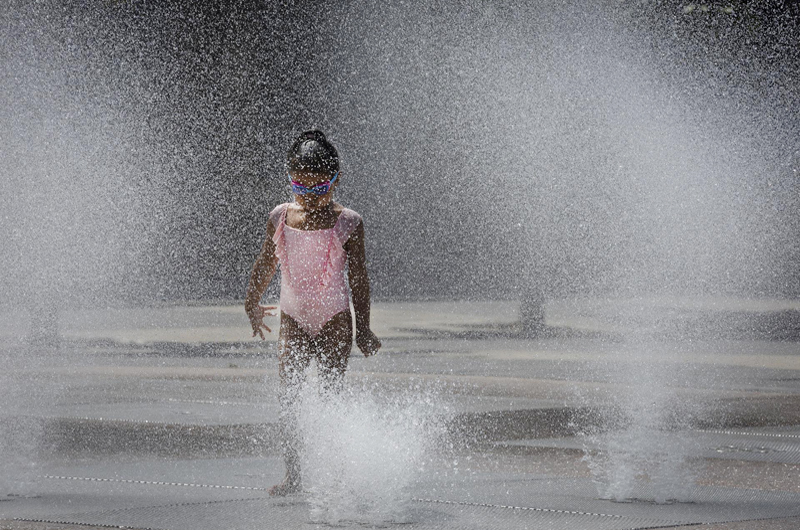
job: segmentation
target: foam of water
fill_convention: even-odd
[[[0,347],[0,387],[2,394],[0,401],[0,499],[7,495],[27,495],[33,491],[42,457],[42,451],[47,449],[43,443],[42,422],[37,418],[55,399],[61,391],[61,382],[40,373],[41,365],[48,362],[57,363],[53,359],[54,351],[35,346],[23,347],[8,347],[3,343]]]
[[[382,393],[376,388],[348,388],[337,394],[320,393],[313,377],[302,390],[299,408],[299,427],[304,446],[301,457],[304,489],[308,491],[312,519],[319,523],[338,524],[345,521],[370,524],[409,522],[412,489],[424,476],[444,432],[441,400],[429,392]]]
[[[34,491],[39,469],[38,446],[37,442],[41,436],[41,424],[27,417],[12,416],[3,414],[0,418],[0,500],[7,495],[12,496],[27,495]]]
[[[606,368],[615,384],[615,389],[604,409],[604,425],[593,432],[584,434],[587,445],[585,460],[590,467],[600,497],[617,501],[645,500],[658,503],[687,502],[696,478],[691,456],[699,453],[690,431],[699,416],[704,414],[704,403],[688,388],[678,391],[682,381],[692,381],[697,376],[691,372],[689,367],[665,361],[666,357],[677,354],[663,345],[639,343],[618,353],[621,363],[610,363]],[[588,446],[600,448],[595,451]]]
[[[634,425],[627,428],[595,435],[590,438],[603,449],[596,455],[589,452],[584,459],[590,467],[600,497],[618,502],[635,501],[650,501],[660,504],[688,501],[696,477],[689,458],[694,444],[685,431],[664,431],[655,426]]]

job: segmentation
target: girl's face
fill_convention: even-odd
[[[333,200],[333,192],[338,185],[339,179],[337,178],[332,184],[328,192],[322,196],[312,192],[302,194],[294,193],[295,201],[304,209],[314,211],[327,207]],[[290,176],[293,181],[308,189],[331,180],[334,176],[326,172],[317,172],[300,170],[290,171]]]

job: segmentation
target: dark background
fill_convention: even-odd
[[[11,2],[3,8],[4,108],[3,261],[7,299],[41,294],[99,302],[241,298],[272,207],[289,198],[282,165],[293,136],[310,127],[321,127],[339,150],[344,166],[338,200],[362,213],[367,229],[369,266],[376,298],[514,298],[537,289],[553,296],[581,293],[618,293],[640,288],[776,296],[799,296],[800,118],[798,88],[800,8],[791,2],[610,2],[592,7],[564,3],[454,2],[397,7],[368,2],[117,2]],[[757,153],[759,165],[697,185],[726,191],[709,198],[715,210],[674,242],[665,244],[659,219],[636,193],[665,193],[665,204],[679,204],[688,187],[644,184],[634,193],[638,170],[624,169],[609,123],[618,123],[619,93],[629,90],[639,109],[671,104],[693,138],[675,138],[675,146],[701,145],[688,167],[715,166],[718,143],[737,157]],[[726,238],[731,240],[708,254],[703,274],[684,270],[705,247]],[[639,118],[657,121],[670,112],[658,110],[654,118],[641,113],[625,119],[626,134],[636,137]],[[643,84],[632,87],[623,77],[604,77],[607,64]]]

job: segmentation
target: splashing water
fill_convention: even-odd
[[[335,524],[346,521],[370,524],[408,522],[410,515],[411,488],[424,476],[436,449],[444,434],[443,405],[438,397],[428,392],[403,392],[389,395],[371,388],[348,388],[337,394],[317,392],[318,386],[312,376],[302,390],[298,410],[299,430],[303,445],[301,457],[304,489],[308,491],[312,519],[316,522]]]
[[[688,501],[696,477],[689,457],[695,450],[696,442],[684,431],[669,431],[655,423],[648,425],[633,421],[628,427],[588,436],[591,441],[603,449],[598,454],[588,452],[584,459],[590,468],[600,498],[621,502],[645,501],[663,504]]]
[[[643,501],[659,503],[687,502],[697,474],[691,456],[698,454],[697,439],[691,435],[691,429],[706,412],[704,402],[689,388],[677,389],[686,381],[694,381],[697,377],[688,366],[668,361],[671,356],[680,356],[680,352],[668,347],[640,340],[616,353],[621,363],[610,362],[607,366],[616,389],[606,406],[602,426],[594,432],[584,433],[586,461],[591,471],[600,497],[620,502]],[[597,452],[589,447],[598,447]]]

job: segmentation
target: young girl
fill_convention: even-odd
[[[347,282],[352,293],[356,330],[356,343],[366,357],[375,354],[382,345],[370,328],[370,291],[365,262],[364,228],[360,215],[333,201],[333,192],[341,180],[337,151],[319,130],[306,131],[296,139],[288,152],[287,162],[288,176],[296,202],[280,204],[270,213],[266,239],[253,269],[247,291],[245,306],[255,336],[264,337],[263,331],[272,332],[263,322],[264,316],[272,316],[276,306],[263,306],[259,302],[280,263],[282,275],[280,300],[279,371],[281,386],[281,426],[283,450],[287,471],[285,480],[270,490],[271,495],[281,496],[300,491],[301,481],[294,407],[305,370],[315,358],[324,389],[336,391],[341,385],[352,344],[352,325]]]

